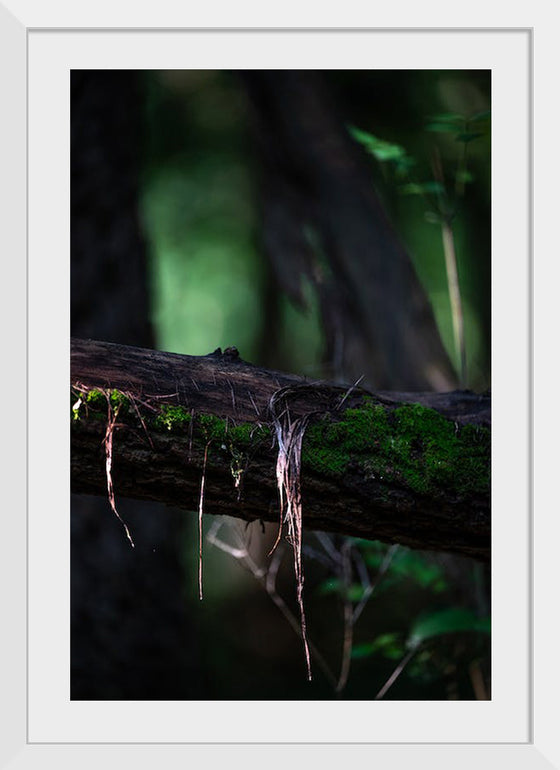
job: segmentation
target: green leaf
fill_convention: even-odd
[[[462,114],[454,113],[440,113],[438,114],[430,116],[426,119],[432,122],[443,123],[450,123],[461,124],[465,122],[465,118]]]
[[[387,554],[388,546],[378,541],[362,541],[360,544],[360,549],[365,562],[370,567],[375,568],[379,568],[383,562]]]
[[[362,598],[366,589],[360,584],[353,584],[349,586],[346,592],[346,595],[349,601],[354,602],[359,602]]]
[[[354,126],[348,126],[348,130],[351,136],[367,150],[371,154],[375,156],[381,162],[401,160],[407,157],[405,149],[397,144],[388,142],[379,138],[372,134]]]
[[[364,560],[367,566],[371,567],[372,569],[376,569],[380,568],[380,567],[383,562],[385,558],[383,554],[364,554]]]
[[[440,635],[461,632],[473,632],[490,633],[490,618],[478,618],[469,610],[462,608],[448,608],[423,617],[416,621],[412,628],[407,641],[407,648],[415,648],[427,640]]]
[[[455,113],[440,113],[440,114],[429,116],[426,120],[425,130],[430,132],[451,133],[457,133],[464,130],[465,124],[465,116]]]
[[[354,139],[360,143],[365,144],[370,142],[376,138],[373,135],[356,127],[350,124],[347,128],[350,134]]]
[[[372,655],[375,651],[374,646],[374,642],[362,643],[364,644],[357,645],[352,648],[351,657],[357,659],[368,657]]]
[[[387,142],[378,141],[375,145],[371,145],[367,148],[376,158],[378,160],[382,162],[400,160],[406,155],[405,150],[398,145]]]
[[[394,574],[397,574],[409,581],[414,581],[422,587],[427,588],[439,580],[444,580],[444,573],[442,568],[421,554],[411,550],[402,549],[393,562],[391,569]]]
[[[468,121],[469,123],[476,122],[480,122],[489,119],[491,114],[491,110],[487,110],[477,113],[469,118]]]
[[[456,180],[464,184],[472,182],[474,179],[474,175],[467,170],[459,170],[456,175]]]
[[[387,633],[378,636],[372,641],[357,645],[352,648],[351,658],[363,658],[368,657],[377,652],[381,653],[386,657],[392,659],[399,659],[404,655],[405,649],[400,635],[396,633]]]
[[[399,190],[402,194],[407,195],[422,194],[422,185],[415,183],[409,183],[399,186]]]
[[[389,583],[393,584],[397,581],[404,580],[415,583],[421,587],[439,593],[447,587],[444,571],[441,567],[418,552],[402,548],[393,559],[387,572],[377,590],[382,590]],[[386,546],[380,548],[370,547],[363,547],[363,558],[367,565],[374,569],[379,569],[385,558],[387,551]]]
[[[451,133],[456,134],[463,127],[452,123],[431,122],[425,126],[425,130],[430,132]]]
[[[436,181],[429,181],[422,183],[411,183],[400,186],[399,191],[403,194],[409,195],[430,193],[439,194],[445,194],[445,187],[440,183]]]
[[[333,594],[338,594],[346,598],[352,602],[359,602],[364,594],[365,588],[360,584],[353,584],[347,587],[345,586],[344,582],[336,578],[330,578],[323,582],[318,588],[317,593],[323,596]]]

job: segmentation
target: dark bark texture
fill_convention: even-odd
[[[330,458],[337,458],[337,447],[328,436],[332,426],[360,413],[367,392],[262,369],[241,360],[236,351],[216,352],[203,357],[191,357],[93,341],[73,340],[71,380],[74,400],[81,396],[85,408],[72,425],[72,490],[104,495],[107,488],[104,441],[106,424],[117,402],[87,406],[87,392],[101,390],[108,394],[114,389],[128,396],[127,416],[117,414],[113,438],[113,483],[118,506],[119,497],[157,500],[192,511],[198,508],[205,450],[210,447],[205,474],[204,513],[233,515],[247,520],[278,521],[279,509],[275,470],[277,451],[270,404],[272,395],[293,420],[306,414],[311,419],[304,439],[302,483],[304,527],[399,543],[418,548],[454,552],[488,561],[490,545],[490,510],[489,485],[459,486],[452,477],[446,488],[407,482],[408,459],[388,459],[386,475],[371,471],[378,454],[374,435],[350,448],[343,469],[329,467]],[[441,394],[371,393],[371,401],[387,415],[388,423],[402,404],[423,404],[449,421],[457,434],[473,429],[488,434],[490,425],[490,396],[463,392]],[[476,443],[460,457],[459,471],[470,463],[473,469],[480,450]],[[181,407],[182,424],[173,423],[169,406]],[[419,439],[411,450],[419,456],[424,450]],[[400,442],[397,422],[393,441]],[[431,410],[417,418],[430,420]],[[327,456],[322,466],[316,459]]]

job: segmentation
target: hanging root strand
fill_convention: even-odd
[[[290,412],[285,403],[286,388],[272,395],[269,405],[276,434],[278,449],[276,468],[276,474],[280,503],[280,517],[279,532],[271,553],[276,549],[281,538],[283,523],[287,526],[286,538],[292,548],[293,553],[297,600],[300,613],[301,634],[303,642],[308,681],[312,679],[310,656],[303,597],[304,576],[302,560],[302,533],[303,529],[302,516],[301,481],[301,451],[303,439],[310,415],[292,419]],[[284,400],[284,407],[278,415],[275,407],[280,397]]]
[[[198,579],[199,599],[203,601],[203,519],[204,497],[204,492],[206,476],[206,470],[209,446],[211,442],[207,442],[205,449],[201,481],[198,512]]]
[[[104,439],[105,451],[105,463],[107,484],[108,498],[109,503],[112,510],[124,529],[126,536],[129,541],[132,548],[136,547],[135,546],[128,527],[118,512],[116,505],[115,497],[112,478],[113,450],[113,437],[119,409],[118,405],[113,409],[110,399],[107,393],[108,415],[105,435]]]

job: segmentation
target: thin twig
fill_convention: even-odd
[[[248,393],[249,397],[257,415],[257,417],[260,417],[260,412],[256,404],[252,394],[249,390]]]
[[[341,560],[341,554],[333,545],[331,538],[328,534],[321,532],[315,532],[314,534],[316,538],[320,543],[337,570],[340,566]]]
[[[449,212],[444,210],[441,214],[441,223],[443,247],[446,267],[448,290],[450,302],[455,345],[456,350],[459,357],[461,387],[466,387],[467,375],[466,352],[464,325],[464,317],[458,275],[457,259],[456,254],[454,236]],[[435,150],[433,160],[433,170],[435,179],[443,186],[444,178],[439,153]]]
[[[162,399],[173,398],[173,397],[178,398],[179,394],[176,390],[175,392],[167,394],[145,394],[146,398],[148,398],[156,400]]]
[[[352,574],[351,561],[351,552],[352,546],[351,541],[346,539],[341,549],[342,575],[344,590],[344,631],[342,656],[340,673],[335,692],[339,693],[343,690],[347,683],[350,669],[351,656],[353,640],[353,606],[349,596],[351,585]]]
[[[340,401],[336,408],[339,410],[342,406],[353,390],[355,390],[364,378],[366,374],[362,374],[358,379],[346,392]]]
[[[371,583],[369,573],[363,557],[359,550],[360,549],[353,549],[352,553],[353,559],[358,575],[360,579],[361,586],[364,590],[364,591],[368,589]]]
[[[131,393],[127,392],[125,394],[129,399],[133,405],[136,411],[138,417],[144,430],[150,445],[153,450],[154,446],[152,440],[148,431],[144,420],[138,408],[135,397]]]
[[[383,698],[386,693],[400,675],[406,666],[417,651],[418,647],[414,647],[405,655],[383,686],[376,695],[375,700],[379,700]]]

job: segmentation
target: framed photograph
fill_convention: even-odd
[[[248,10],[215,15],[221,25],[209,24],[204,10],[139,12],[138,20],[113,7],[94,11],[10,2],[0,8],[3,56],[2,87],[9,117],[2,150],[8,181],[10,273],[21,291],[7,305],[5,327],[13,359],[27,369],[27,442],[19,424],[15,445],[24,460],[12,511],[8,517],[4,579],[6,650],[3,659],[6,738],[1,741],[5,767],[258,757],[263,763],[295,761],[302,753],[347,753],[403,767],[412,761],[431,762],[436,767],[505,762],[512,767],[552,767],[559,758],[552,697],[555,681],[549,594],[554,581],[553,539],[544,535],[543,522],[533,543],[533,64],[549,35],[544,13],[535,27],[440,26],[435,9],[421,19],[415,10],[405,17],[421,26],[397,27],[387,10],[383,21],[327,19],[318,27],[309,13],[287,13],[282,26],[250,23]],[[404,102],[415,97],[423,111],[423,84],[435,73],[468,73],[465,89],[475,94],[468,118],[480,115],[480,127],[491,113],[491,270],[488,270],[488,329],[492,333],[485,364],[468,358],[479,368],[459,383],[481,391],[491,372],[491,689],[484,682],[484,666],[473,665],[467,678],[473,695],[434,694],[411,680],[394,698],[284,695],[271,674],[271,695],[255,696],[262,689],[193,688],[190,698],[170,679],[167,687],[142,687],[141,640],[120,657],[120,669],[130,671],[126,687],[101,685],[102,666],[76,645],[71,621],[76,559],[103,547],[85,524],[80,539],[91,536],[90,551],[78,551],[70,537],[70,432],[67,422],[70,336],[95,337],[70,305],[81,291],[86,298],[104,271],[120,269],[103,262],[90,265],[85,284],[78,286],[72,254],[79,220],[94,198],[76,199],[80,184],[73,161],[83,149],[82,181],[101,185],[100,206],[125,211],[131,183],[125,176],[128,155],[135,150],[133,79],[126,75],[142,73],[151,91],[140,120],[155,121],[148,165],[164,153],[161,137],[184,147],[182,130],[193,131],[190,179],[175,173],[183,150],[143,188],[144,225],[153,234],[166,218],[190,216],[187,202],[171,212],[166,195],[193,201],[237,199],[233,212],[216,219],[232,245],[226,261],[211,250],[223,247],[206,235],[204,209],[188,236],[207,238],[200,284],[183,297],[184,335],[158,298],[160,349],[201,356],[216,337],[232,328],[230,315],[243,315],[254,301],[249,289],[240,290],[238,304],[230,312],[217,305],[202,337],[189,337],[202,281],[219,287],[221,265],[253,247],[237,238],[245,177],[230,143],[240,141],[235,133],[239,94],[228,80],[230,72],[278,74],[262,86],[267,94],[281,88],[281,73],[327,73],[333,88],[355,73],[391,73],[391,79],[352,80],[352,87],[395,105],[395,124],[408,118]],[[427,104],[429,138],[453,140],[466,158],[483,130],[470,122],[454,126],[460,112],[453,99],[440,111]],[[379,163],[380,184],[387,184],[386,206],[391,207],[391,190],[407,185],[408,197],[428,195],[440,202],[447,163],[440,179],[437,152],[427,156],[428,178],[393,177],[396,165]],[[125,138],[104,172],[89,164],[96,148],[86,144],[96,129],[84,100],[103,98],[111,132]],[[402,134],[376,132],[358,110],[350,128],[357,145],[412,158]],[[457,189],[482,172],[483,165],[460,165],[450,172]],[[171,297],[175,276],[165,262],[151,281]],[[82,584],[91,604],[110,614],[98,582]],[[164,113],[166,103],[187,94],[188,120]],[[161,560],[167,570],[172,560],[161,538],[141,558]],[[400,674],[398,654],[380,684],[389,689]],[[202,150],[221,130],[226,138],[209,161]],[[246,678],[258,680],[260,669],[238,653]],[[118,614],[111,621],[115,637],[131,632]],[[124,234],[107,228],[106,256]],[[125,505],[111,521],[122,540]],[[143,299],[130,289],[129,322]],[[442,333],[447,350],[453,352],[455,326]],[[135,266],[127,263],[121,278],[133,285]],[[213,618],[213,640],[223,633],[217,609]],[[211,567],[205,566],[206,591],[212,596]],[[537,573],[533,545],[544,548]],[[303,332],[294,345],[309,355]],[[461,369],[460,346],[449,357]],[[138,585],[138,594],[154,590],[149,581]],[[154,681],[170,674],[158,663]],[[197,552],[194,545],[188,563],[197,570]],[[224,654],[223,676],[235,657]],[[193,680],[201,674],[186,668],[182,675]],[[441,246],[441,217],[433,226]],[[252,621],[233,617],[232,629]]]

